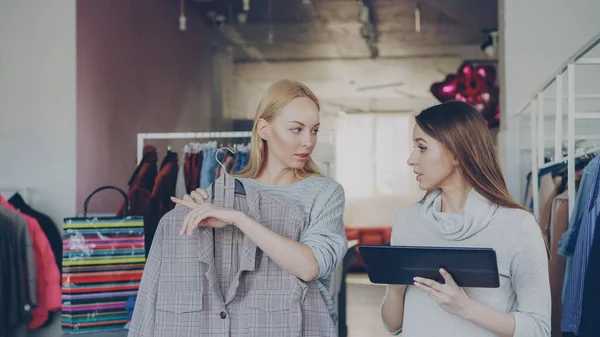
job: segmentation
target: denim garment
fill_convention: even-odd
[[[203,149],[202,153],[203,157],[200,181],[200,188],[207,189],[215,180],[216,172],[216,168],[218,164],[215,157],[216,149],[215,147],[210,146]]]

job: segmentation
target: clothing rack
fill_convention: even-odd
[[[600,147],[593,147],[595,148],[588,149],[581,151],[575,153],[574,157],[576,158],[590,154],[597,153],[595,152],[600,152]],[[558,163],[563,162],[567,162],[568,160],[568,156],[563,156],[563,157],[558,160],[559,161],[554,161],[546,163],[540,166],[540,169],[542,169],[550,167]]]
[[[137,133],[137,163],[140,164],[143,157],[143,151],[145,140],[155,139],[153,140],[162,139],[207,139],[230,138],[250,138],[252,134],[251,132],[241,132],[182,132],[160,133]]]
[[[169,139],[208,139],[231,138],[249,138],[252,136],[252,132],[240,131],[228,131],[224,132],[178,132],[156,133],[137,133],[137,161],[138,165],[142,162],[144,145],[146,140]],[[330,149],[324,149],[318,146],[313,154],[313,159],[314,159],[327,165],[331,171],[329,175],[331,178],[335,178],[335,158],[336,134],[335,130],[323,130],[319,132],[319,137],[327,137]]]
[[[575,131],[575,120],[600,121],[600,112],[576,110],[576,99],[582,99],[582,95],[575,95],[575,67],[582,65],[600,65],[600,58],[585,56],[600,43],[600,35],[598,35],[575,54],[569,58],[565,64],[559,68],[555,75],[516,113],[518,123],[520,118],[526,110],[530,109],[530,125],[532,190],[534,214],[538,220],[540,215],[539,188],[539,170],[562,162],[567,161],[568,200],[569,218],[571,218],[575,204],[576,193],[575,184],[575,159],[581,155],[580,153],[587,154],[600,151],[596,145],[588,145],[589,149],[584,148],[576,152],[574,140],[585,140],[598,139],[598,135],[585,135]],[[544,164],[545,146],[544,125],[544,105],[549,98],[546,92],[553,84],[555,88],[553,98],[555,103],[554,134],[554,160]],[[563,103],[565,74],[566,75],[567,101],[567,133],[565,138],[563,135]],[[562,148],[562,142],[566,137],[567,143],[567,155],[563,157]],[[595,94],[588,97],[597,98]]]

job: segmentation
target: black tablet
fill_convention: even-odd
[[[440,267],[446,269],[460,287],[499,288],[499,278],[496,253],[492,248],[485,248],[410,246],[359,246],[359,251],[365,265],[371,283],[388,284],[414,284],[413,278],[417,276],[432,279],[444,284],[442,276],[439,272]]]

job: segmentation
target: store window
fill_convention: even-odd
[[[378,195],[406,195],[410,193],[411,171],[406,162],[412,147],[411,138],[412,116],[409,112],[379,114],[375,113],[359,114],[348,114],[338,119],[336,150],[336,178],[344,186],[347,199],[356,199]]]

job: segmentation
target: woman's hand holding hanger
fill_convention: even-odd
[[[189,194],[184,195],[183,200],[172,197],[170,198],[174,203],[191,209],[184,220],[180,233],[182,235],[186,234],[190,236],[195,228],[201,226],[205,226],[215,228],[223,228],[236,223],[244,214],[239,211],[214,205],[206,202],[208,198],[208,194],[206,190],[199,188]]]
[[[202,226],[217,228],[223,228],[233,224],[246,235],[259,248],[276,263],[295,276],[305,281],[315,280],[319,275],[320,267],[310,247],[306,245],[279,234],[260,224],[240,211],[221,207],[206,202],[208,195],[207,191],[203,189],[198,189],[183,197],[183,200],[172,197],[171,200],[175,203],[191,209],[184,220],[180,235],[186,234],[191,235],[195,228]]]

